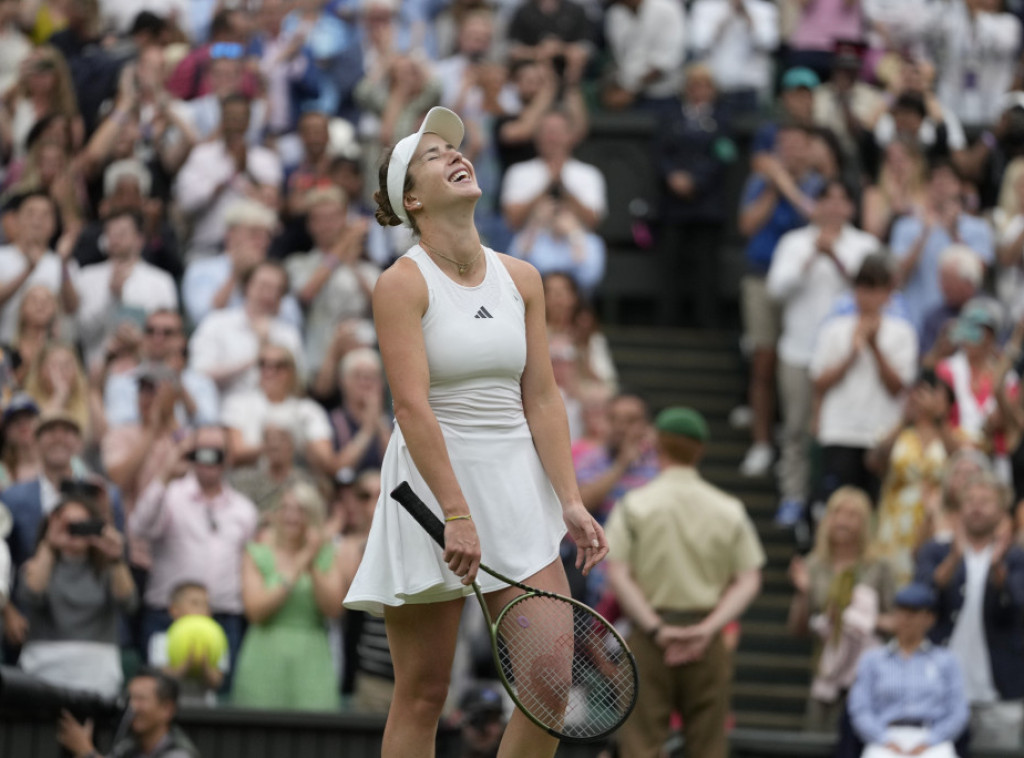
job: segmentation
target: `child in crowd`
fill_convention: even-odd
[[[176,679],[181,687],[180,703],[186,705],[217,705],[217,693],[222,685],[229,666],[229,657],[227,651],[212,665],[206,655],[197,655],[195,650],[190,650],[184,661],[175,666],[170,664],[169,632],[165,631],[152,635],[149,645],[149,664]],[[183,582],[172,591],[168,612],[174,621],[189,615],[212,617],[207,589],[203,584],[196,582]]]

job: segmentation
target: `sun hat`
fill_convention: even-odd
[[[387,192],[389,201],[396,216],[408,227],[412,225],[403,203],[405,181],[409,165],[423,135],[427,133],[437,134],[457,149],[461,145],[465,131],[464,125],[459,116],[449,109],[438,106],[430,109],[417,132],[402,139],[394,147],[388,165]]]

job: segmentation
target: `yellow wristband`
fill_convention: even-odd
[[[446,523],[458,520],[472,520],[472,516],[469,514],[465,514],[463,515],[450,516],[445,518],[445,523]]]

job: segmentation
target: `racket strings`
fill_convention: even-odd
[[[635,697],[635,669],[629,656],[609,624],[593,612],[557,598],[538,596],[526,596],[511,606],[501,619],[498,629],[500,665],[522,708],[546,726],[567,737],[583,739],[599,737],[616,729],[628,714]]]

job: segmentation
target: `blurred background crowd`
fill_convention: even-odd
[[[50,681],[114,694],[142,661],[178,676],[190,701],[270,707],[386,709],[392,673],[382,621],[341,610],[380,489],[378,470],[392,424],[369,304],[375,280],[413,241],[407,229],[376,226],[372,200],[380,155],[437,104],[455,109],[467,124],[466,153],[483,190],[477,221],[487,245],[532,262],[544,276],[552,363],[567,406],[583,499],[604,521],[622,496],[658,472],[645,400],[622,389],[592,304],[605,276],[607,189],[601,170],[574,157],[595,112],[657,120],[649,157],[663,190],[636,241],[674,251],[664,275],[679,284],[677,323],[710,328],[723,318],[720,252],[734,219],[745,241],[745,272],[739,286],[750,375],[749,402],[731,420],[752,430],[743,476],[779,476],[779,526],[792,529],[811,557],[793,560],[794,627],[834,646],[858,586],[874,586],[874,620],[857,645],[885,634],[892,591],[914,577],[944,589],[920,564],[934,540],[992,567],[1007,565],[1005,613],[991,619],[974,593],[968,614],[983,614],[989,649],[991,663],[1022,674],[969,685],[972,702],[1023,702],[1024,514],[1014,506],[1024,491],[1024,414],[1017,373],[1024,334],[1024,2],[1014,0],[80,0],[0,0],[0,519],[11,560],[0,572],[5,660]],[[225,644],[174,641],[173,622],[195,616],[214,618]],[[469,622],[461,679],[494,676]],[[607,608],[612,601],[601,572],[572,579],[576,596]],[[734,134],[754,130],[741,196],[728,193],[725,177],[743,159]],[[993,513],[962,512],[981,474],[999,506]],[[850,684],[833,669],[830,693],[833,707]],[[978,573],[957,563],[953,584]]]

